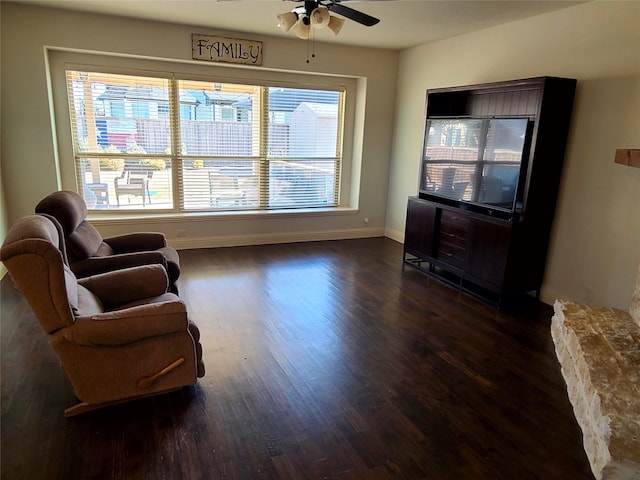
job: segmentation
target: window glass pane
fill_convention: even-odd
[[[268,93],[268,120],[269,124],[268,137],[268,157],[293,157],[302,159],[312,157],[336,157],[338,148],[339,104],[340,92],[270,87]]]
[[[184,191],[182,195],[185,209],[190,210],[205,210],[209,209],[222,210],[254,208],[259,207],[259,162],[255,160],[227,159],[205,160],[197,158],[186,158],[183,162],[182,174]]]
[[[340,100],[341,92],[271,87],[268,92],[268,140],[269,174],[268,205],[273,208],[288,208],[338,205],[339,155],[340,148],[339,131],[341,123]]]
[[[191,156],[236,156],[245,157],[259,154],[259,123],[254,123],[258,118],[254,117],[254,107],[259,109],[260,87],[243,85],[193,81],[179,81],[180,107],[180,130],[181,154]]]
[[[171,158],[120,158],[111,156],[100,158],[80,157],[77,163],[78,179],[82,194],[89,209],[103,210],[108,209],[169,209],[173,208]]]
[[[169,80],[144,77],[72,71],[67,71],[67,81],[74,139],[74,150],[78,153],[132,153],[165,154],[170,153],[170,138],[169,119],[166,113],[169,108]]]
[[[78,184],[89,209],[135,208],[173,209],[172,186],[169,80],[125,75],[104,74],[92,72],[67,71],[67,86]]]
[[[328,206],[335,205],[337,200],[336,177],[336,160],[309,160],[288,161],[278,160],[269,162],[269,205],[274,208],[309,207]]]
[[[75,71],[67,71],[68,96],[78,183],[90,209],[109,209],[228,210],[337,206],[339,199],[343,92],[157,78]],[[176,196],[173,191],[174,182],[177,188]]]

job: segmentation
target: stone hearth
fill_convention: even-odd
[[[589,306],[570,301],[556,301],[554,307],[555,312],[551,325],[551,332],[574,413],[583,433],[583,444],[596,480],[640,480],[640,271],[629,313],[613,308]]]

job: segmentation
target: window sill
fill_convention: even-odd
[[[333,207],[331,208],[287,209],[277,210],[253,210],[210,212],[183,212],[179,213],[169,212],[120,212],[98,213],[89,211],[87,218],[92,224],[97,225],[129,224],[133,222],[137,224],[153,223],[194,222],[206,221],[245,220],[275,218],[281,219],[286,218],[300,218],[354,215],[360,211],[355,207]]]

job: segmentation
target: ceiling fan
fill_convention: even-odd
[[[304,4],[290,11],[277,16],[279,22],[278,26],[286,33],[291,29],[300,39],[308,39],[312,29],[319,29],[326,28],[332,32],[334,36],[338,35],[345,21],[344,19],[330,14],[333,13],[354,21],[368,27],[376,25],[380,20],[367,14],[346,6],[342,4],[350,0],[285,0]]]

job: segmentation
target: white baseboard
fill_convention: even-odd
[[[243,235],[231,236],[220,236],[192,238],[176,238],[168,239],[168,244],[177,250],[241,246],[317,241],[367,238],[385,236],[385,232],[384,228],[362,227],[364,228],[342,230],[297,232],[289,232],[262,234]]]
[[[404,231],[395,230],[391,229],[385,229],[385,236],[394,240],[400,243],[404,243]]]

